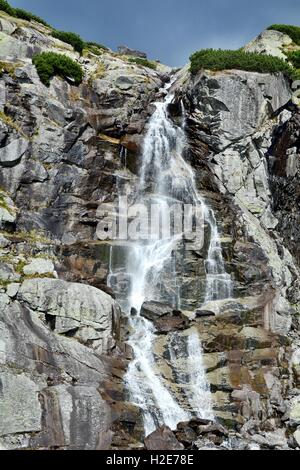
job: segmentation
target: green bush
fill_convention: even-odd
[[[35,56],[32,61],[36,68],[38,74],[41,80],[46,86],[50,86],[50,81],[53,76],[57,75],[63,78],[72,78],[77,86],[82,82],[83,76],[83,72],[81,66],[74,61],[70,58],[64,55],[51,52],[44,52]]]
[[[282,59],[268,55],[246,52],[242,50],[224,50],[204,49],[195,53],[190,57],[191,63],[191,73],[194,74],[203,69],[207,69],[216,71],[234,69],[264,73],[268,73],[283,72],[292,78],[294,74],[294,70]]]
[[[18,18],[30,21],[33,20],[46,26],[49,27],[49,24],[41,18],[35,15],[34,14],[23,9],[17,8],[15,8],[13,17],[14,16]]]
[[[5,0],[0,0],[0,10],[4,11],[10,15],[18,18],[30,21],[33,20],[42,24],[46,26],[49,26],[43,19],[23,9],[11,7],[7,1]]]
[[[134,57],[130,57],[128,60],[129,62],[134,63],[138,65],[150,68],[156,70],[157,68],[157,64],[154,62],[148,60],[144,58]]]
[[[6,0],[0,0],[0,10],[1,10],[7,13],[12,16],[13,16],[14,10],[9,4]]]
[[[75,50],[81,54],[83,49],[85,45],[85,43],[79,35],[75,33],[69,32],[54,30],[52,34],[53,37],[58,39],[73,46]]]
[[[295,68],[299,69],[300,67],[300,51],[299,50],[297,51],[288,52],[287,54],[288,60],[292,63]]]
[[[86,47],[89,48],[96,48],[108,51],[109,49],[105,46],[101,44],[96,42],[89,41],[85,43]]]
[[[288,35],[293,41],[295,44],[300,45],[300,27],[291,25],[277,24],[273,24],[267,28],[269,30],[273,30],[281,32]]]

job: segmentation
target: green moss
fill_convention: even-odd
[[[35,66],[40,79],[44,85],[49,86],[51,78],[57,75],[63,78],[70,78],[74,80],[75,85],[79,85],[82,81],[83,77],[83,73],[82,69],[80,65],[70,58],[64,55],[51,52],[44,52],[35,56],[32,61]]]
[[[190,56],[191,64],[191,73],[195,75],[198,71],[206,69],[216,71],[235,69],[263,73],[273,73],[282,72],[294,79],[294,69],[285,61],[279,58],[268,55],[246,52],[240,49],[238,50],[225,50],[203,49]]]
[[[129,62],[134,63],[138,65],[142,66],[156,70],[157,68],[157,63],[154,62],[144,58],[134,57],[129,57],[128,60]]]
[[[85,43],[79,35],[75,33],[56,30],[55,29],[52,33],[53,37],[60,40],[73,46],[75,51],[79,52],[81,54],[85,46]]]
[[[273,24],[266,29],[271,30],[273,30],[278,31],[287,35],[292,39],[295,44],[300,45],[300,27],[298,26],[282,24]]]

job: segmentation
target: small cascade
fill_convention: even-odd
[[[125,301],[123,297],[121,304],[128,317],[130,332],[129,345],[133,348],[134,358],[129,366],[125,379],[131,402],[140,407],[144,416],[145,432],[146,436],[164,423],[174,430],[179,422],[189,420],[193,417],[212,418],[209,387],[206,381],[203,363],[201,342],[196,330],[184,338],[184,343],[181,349],[176,348],[176,334],[171,336],[168,347],[171,368],[182,389],[181,397],[173,389],[160,372],[155,353],[156,332],[153,323],[141,316],[142,305],[147,300],[154,300],[172,304],[175,309],[179,309],[181,302],[180,286],[176,274],[176,258],[186,235],[183,228],[183,233],[166,234],[161,229],[159,237],[150,237],[146,240],[128,244],[125,270],[130,281],[130,285]],[[163,102],[155,103],[156,109],[149,122],[147,133],[145,137],[142,158],[142,165],[135,189],[134,195],[135,201],[151,210],[154,204],[157,216],[162,220],[170,207],[174,202],[180,206],[189,205],[199,209],[204,219],[204,224],[209,230],[209,242],[207,259],[205,265],[207,275],[205,301],[225,298],[231,296],[231,280],[225,270],[217,224],[213,210],[207,206],[197,189],[194,172],[184,158],[186,113],[182,102],[182,123],[179,127],[170,120],[167,109],[175,96],[168,90],[170,83],[166,88],[167,94]],[[183,374],[178,365],[184,358],[187,369]],[[168,273],[169,282],[167,292],[164,280]]]
[[[206,206],[205,209],[205,214],[204,218],[210,229],[210,242],[208,250],[207,258],[205,263],[207,284],[206,288],[205,303],[214,300],[219,300],[229,298],[232,296],[232,283],[230,275],[226,273],[224,263],[220,238],[214,212]]]

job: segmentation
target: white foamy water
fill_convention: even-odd
[[[183,388],[182,394],[186,399],[178,397],[158,369],[154,351],[155,329],[153,324],[140,315],[142,304],[147,300],[163,300],[163,277],[166,272],[174,273],[174,307],[180,308],[180,287],[177,282],[175,269],[171,262],[173,254],[182,238],[178,235],[163,237],[158,240],[138,242],[128,248],[126,272],[130,280],[130,288],[127,299],[123,305],[128,313],[131,332],[129,343],[134,351],[134,359],[129,366],[125,379],[131,402],[137,404],[143,411],[146,436],[164,423],[174,430],[179,422],[189,420],[194,416],[205,418],[213,418],[209,388],[206,380],[202,357],[202,349],[201,342],[196,330],[187,338],[179,353],[176,347],[176,333],[172,338],[169,345],[170,365],[173,370],[173,374]],[[164,101],[155,103],[156,109],[150,120],[144,143],[142,158],[142,165],[135,191],[136,201],[148,207],[155,202],[158,211],[163,215],[167,204],[177,202],[201,208],[210,238],[206,263],[207,281],[205,301],[226,298],[231,295],[231,281],[225,270],[217,224],[213,210],[207,206],[197,190],[194,173],[189,164],[184,160],[183,151],[186,144],[184,128],[185,124],[185,111],[182,103],[183,124],[177,127],[168,116],[168,107],[174,96],[169,92]],[[186,369],[184,374],[177,369],[177,362],[185,359]],[[134,308],[137,315],[130,315]]]

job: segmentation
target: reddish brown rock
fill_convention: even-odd
[[[173,432],[167,427],[165,426],[158,429],[147,437],[144,442],[145,442],[145,446],[147,450],[183,450],[184,446],[177,440]]]

